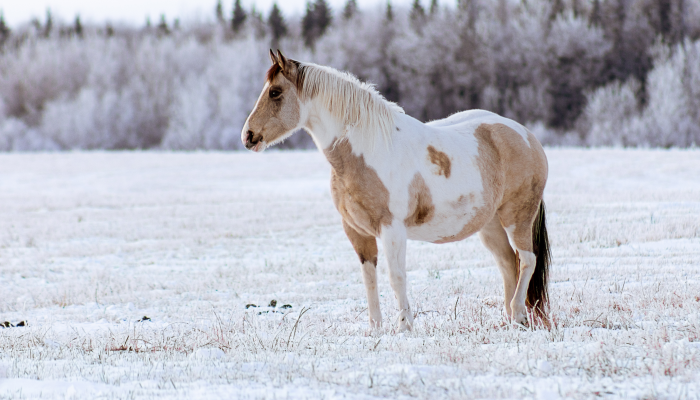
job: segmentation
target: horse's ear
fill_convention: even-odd
[[[277,57],[274,53],[272,49],[270,49],[269,53],[271,61],[273,65],[279,63]]]
[[[284,55],[283,55],[279,49],[277,50],[278,54],[277,55],[278,63],[283,71],[285,70],[285,66],[288,65],[288,61]]]

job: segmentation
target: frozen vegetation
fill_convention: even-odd
[[[700,153],[696,150],[581,150],[549,148],[550,178],[545,194],[553,253],[551,330],[532,330],[507,324],[502,317],[502,281],[491,256],[475,237],[453,244],[408,243],[409,296],[416,310],[415,331],[398,335],[388,325],[380,332],[368,333],[365,293],[358,260],[344,234],[329,194],[329,167],[318,152],[219,153],[91,152],[0,154],[0,321],[27,321],[29,326],[0,328],[0,398],[244,398],[535,398],[697,398],[700,388]],[[388,323],[396,310],[380,249],[381,305]]]
[[[387,7],[385,2],[363,9],[350,0],[343,9],[330,10],[324,0],[313,0],[304,16],[282,15],[278,9],[258,11],[220,6],[215,14],[212,0],[212,21],[162,19],[146,26],[90,25],[51,16],[8,30],[0,20],[0,151],[71,149],[240,149],[239,132],[262,87],[270,47],[280,48],[290,57],[343,69],[375,84],[388,99],[398,102],[409,114],[424,121],[443,118],[459,110],[485,108],[529,125],[544,143],[599,146],[682,147],[700,144],[700,3],[696,0],[494,0],[416,1],[412,7]],[[299,134],[287,147],[310,147],[308,137]]]

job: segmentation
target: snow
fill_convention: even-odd
[[[0,329],[0,398],[334,398],[591,398],[696,398],[700,392],[700,186],[699,150],[596,150],[547,148],[551,174],[545,195],[554,263],[551,276],[552,330],[532,330],[506,324],[502,317],[502,283],[492,258],[475,237],[443,246],[411,241],[407,249],[409,297],[417,314],[414,332],[397,334],[391,325],[397,310],[380,253],[380,301],[386,325],[381,332],[368,332],[365,294],[358,261],[343,232],[329,193],[329,167],[318,152],[215,153],[107,152],[1,154],[0,163],[0,321],[28,321],[30,326]]]

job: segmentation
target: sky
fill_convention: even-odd
[[[123,22],[135,25],[140,25],[145,23],[147,15],[153,21],[157,21],[162,13],[170,20],[178,17],[181,21],[204,20],[213,18],[216,0],[0,0],[0,9],[3,13],[6,23],[12,27],[27,22],[33,18],[44,21],[47,9],[51,10],[53,16],[60,20],[71,21],[79,14],[84,22],[104,22],[109,21],[113,23]],[[276,1],[285,15],[300,14],[304,11],[307,0],[242,0],[242,5],[249,10],[254,5],[266,15]],[[373,8],[378,4],[383,4],[387,0],[357,0],[359,7],[364,9]],[[341,9],[347,0],[327,0],[331,7],[337,11]],[[410,4],[413,0],[390,0],[393,6]],[[224,8],[229,15],[234,0],[223,0]],[[430,0],[421,0],[425,7],[429,5]]]

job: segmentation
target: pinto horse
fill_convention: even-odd
[[[331,192],[335,206],[341,215],[343,228],[360,260],[367,294],[370,328],[379,328],[382,322],[376,274],[378,249],[376,239],[381,239],[387,260],[391,286],[398,302],[399,312],[397,323],[399,330],[412,330],[413,316],[406,292],[406,239],[443,243],[462,240],[478,232],[483,243],[493,254],[503,279],[505,314],[522,325],[534,320],[546,322],[549,250],[542,197],[548,173],[547,159],[541,145],[532,133],[516,122],[485,110],[471,110],[457,113],[441,120],[423,123],[405,114],[401,107],[387,100],[370,85],[349,74],[327,67],[288,59],[278,50],[277,55],[270,50],[271,64],[263,90],[242,130],[242,141],[247,149],[259,152],[282,141],[301,128],[308,131],[331,165]]]

